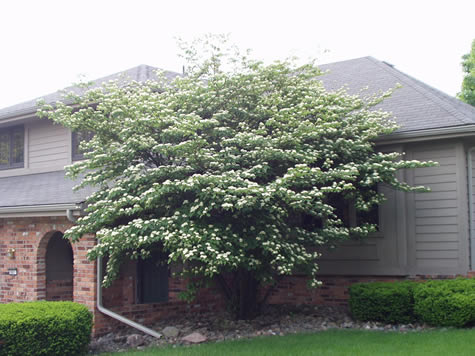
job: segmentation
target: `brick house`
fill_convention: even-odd
[[[330,91],[346,84],[350,93],[355,93],[367,85],[369,94],[395,87],[398,82],[403,86],[379,106],[393,113],[401,127],[397,132],[378,141],[379,150],[405,152],[408,159],[435,160],[440,166],[398,172],[398,178],[412,184],[430,186],[431,193],[405,193],[381,188],[389,200],[378,211],[380,228],[378,233],[365,240],[344,243],[339,249],[326,252],[320,263],[323,286],[315,291],[307,290],[304,277],[294,276],[283,280],[270,299],[270,303],[315,304],[343,304],[348,297],[347,286],[357,281],[468,275],[475,269],[475,241],[473,204],[475,129],[475,109],[397,70],[390,65],[370,57],[366,57],[321,66],[328,73],[321,78]],[[178,299],[178,295],[185,287],[182,281],[171,278],[168,270],[158,268],[144,262],[129,262],[123,266],[120,278],[108,289],[97,288],[98,263],[86,260],[86,252],[95,242],[94,236],[84,236],[81,241],[72,245],[61,236],[73,224],[76,217],[81,215],[88,191],[72,192],[75,183],[64,178],[64,167],[81,157],[77,150],[81,137],[65,128],[35,116],[36,100],[0,109],[0,302],[39,300],[73,300],[87,305],[94,314],[94,334],[99,335],[119,326],[120,322],[100,311],[105,309],[147,326],[158,319],[179,313],[212,310],[223,307],[223,300],[215,289],[203,290],[195,301],[189,304]],[[140,81],[154,78],[153,67],[139,66],[118,74],[96,80],[97,85],[125,73],[129,78]],[[59,93],[44,96],[45,101],[52,103],[60,99]],[[169,72],[170,77],[178,74]]]

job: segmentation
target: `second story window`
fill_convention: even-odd
[[[24,166],[24,126],[16,126],[3,129],[0,129],[0,169],[20,168]]]
[[[80,143],[88,141],[92,139],[93,135],[94,134],[90,131],[76,131],[72,132],[72,160],[74,161],[84,159],[84,152],[80,150]]]

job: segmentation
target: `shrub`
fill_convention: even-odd
[[[352,315],[358,320],[367,321],[377,321],[387,323],[409,323],[414,321],[413,306],[413,293],[414,283],[405,281],[403,282],[392,282],[359,283],[351,285],[349,303]]]
[[[475,279],[464,279],[461,278],[453,280],[434,280],[418,285],[414,292],[414,309],[415,313],[422,321],[435,326],[447,326],[462,327],[468,324],[475,322]]]
[[[0,305],[0,356],[6,355],[11,356],[19,355],[24,356],[47,356],[64,355],[73,356],[86,354],[92,327],[92,315],[85,306],[71,302],[49,302],[41,301],[37,302],[14,303]]]

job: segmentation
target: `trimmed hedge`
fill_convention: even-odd
[[[402,282],[385,282],[363,283],[353,284],[350,288],[350,298],[349,303],[351,312],[356,319],[364,321],[375,321],[387,323],[409,323],[414,320],[413,305],[414,305],[413,292],[414,284],[408,281]]]
[[[462,327],[475,322],[475,279],[465,279],[459,278],[454,280],[435,280],[422,283],[415,289],[414,294],[415,305],[414,307],[415,313],[421,321],[437,326],[445,326]]]
[[[52,302],[41,301],[37,302],[13,303],[0,305],[0,356],[6,355],[11,356],[42,356],[85,355],[90,341],[92,326],[92,315],[85,306],[71,302]]]
[[[358,283],[351,286],[349,303],[352,314],[356,319],[364,321],[377,321],[387,323],[409,323],[419,321],[435,326],[447,326],[460,327],[475,324],[475,279],[458,278],[447,280],[434,280],[423,282],[406,281],[390,283],[391,282]]]

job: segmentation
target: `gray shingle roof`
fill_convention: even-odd
[[[65,177],[65,171],[57,171],[52,172],[0,178],[0,208],[27,206],[64,204],[77,204],[83,202],[88,195],[92,193],[92,188],[86,188],[74,193],[72,189],[78,182]]]
[[[362,88],[369,87],[362,94],[372,94],[394,88],[399,83],[403,87],[396,90],[391,96],[376,107],[392,112],[400,127],[399,132],[404,132],[469,125],[475,124],[475,108],[421,82],[399,71],[389,64],[377,60],[371,57],[364,57],[356,59],[333,63],[320,66],[323,71],[330,71],[321,77],[324,86],[329,90],[336,90],[346,85],[349,93],[358,94]]]
[[[37,109],[37,101],[40,99],[44,99],[47,104],[52,104],[63,100],[62,96],[62,92],[67,91],[65,92],[73,91],[80,94],[82,90],[77,87],[71,86],[62,90],[28,101],[11,106],[6,108],[0,109],[0,120],[21,115],[35,113]],[[106,82],[117,79],[121,83],[125,83],[133,81],[142,82],[149,80],[157,80],[156,71],[160,69],[158,68],[146,65],[139,65],[139,66],[117,73],[94,80],[93,87],[97,87]],[[169,71],[164,71],[165,76],[170,79],[172,79],[181,74]]]
[[[329,72],[320,78],[327,89],[332,90],[347,86],[349,92],[355,94],[360,92],[362,88],[368,87],[368,90],[362,93],[372,94],[393,88],[399,83],[402,87],[394,92],[392,96],[378,106],[383,109],[392,112],[400,126],[399,133],[447,127],[457,127],[475,124],[475,108],[421,82],[399,71],[392,66],[371,57],[364,57],[345,61],[321,65],[322,70]],[[140,82],[156,79],[155,71],[159,68],[143,65],[139,66],[95,80],[94,87],[113,79],[128,82],[132,80]],[[0,109],[0,120],[24,114],[35,113],[38,99],[33,100],[2,109]],[[48,103],[54,103],[61,99],[60,91],[41,97]],[[175,72],[165,71],[165,75],[171,79],[181,74]],[[65,91],[78,91],[78,88],[70,87]]]
[[[336,90],[346,85],[349,93],[359,93],[362,88],[368,87],[368,90],[362,93],[372,94],[394,88],[399,82],[403,87],[396,90],[391,97],[385,100],[379,107],[393,113],[400,127],[399,132],[423,132],[430,129],[463,127],[475,124],[475,108],[437,90],[399,71],[387,64],[370,57],[365,57],[320,66],[323,71],[330,71],[320,78],[328,90]],[[91,188],[77,192],[73,192],[72,187],[78,183],[64,177],[64,171],[53,172],[12,177],[0,178],[0,208],[44,205],[67,204],[76,204],[84,201],[87,196],[93,192]],[[156,68],[144,65],[140,66],[96,80],[96,86],[112,79],[118,79],[126,83],[132,80],[141,82],[156,79],[155,72]],[[26,114],[33,114],[36,110],[36,100],[32,100],[0,110],[0,120]],[[60,91],[43,97],[47,103],[54,103],[61,99]],[[170,79],[180,74],[171,72],[165,72]],[[70,90],[75,88],[66,88]]]

